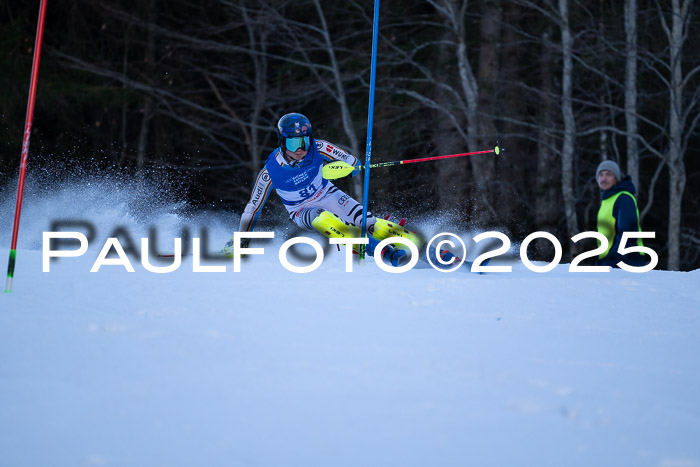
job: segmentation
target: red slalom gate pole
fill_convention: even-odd
[[[502,149],[497,146],[493,149],[479,151],[447,155],[437,156],[415,159],[377,163],[369,165],[371,168],[391,166],[396,165],[401,165],[429,161],[451,158],[461,157],[482,154],[494,153],[498,155]]]
[[[12,240],[8,265],[8,270],[5,293],[11,293],[15,267],[17,242],[24,187],[29,150],[29,145],[31,133],[33,118],[37,85],[41,50],[43,39],[44,26],[47,0],[40,0],[40,8],[35,43],[29,96],[28,101],[21,155],[18,190],[14,221]]]
[[[400,165],[445,159],[483,154],[494,154],[499,155],[504,149],[496,145],[493,149],[463,153],[437,156],[422,158],[395,161],[383,162],[362,166],[353,166],[341,161],[335,161],[325,165],[323,168],[323,177],[329,180],[333,180],[341,178],[350,174],[357,170],[372,168],[386,167]]]

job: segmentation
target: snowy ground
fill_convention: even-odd
[[[0,466],[315,466],[700,466],[700,272],[569,273],[565,264],[546,274],[536,274],[513,262],[514,272],[480,275],[458,272],[444,275],[431,269],[416,269],[404,274],[388,274],[369,262],[346,274],[343,255],[331,250],[319,270],[305,275],[287,272],[276,259],[282,238],[266,245],[266,254],[243,262],[243,272],[235,274],[227,261],[227,273],[193,273],[191,255],[175,273],[154,275],[134,260],[134,274],[119,266],[105,266],[97,273],[88,272],[105,238],[99,238],[84,257],[56,260],[48,273],[42,273],[41,230],[48,230],[48,219],[81,218],[97,224],[103,235],[117,225],[127,225],[136,238],[153,222],[172,234],[181,222],[168,206],[155,209],[142,219],[129,215],[129,194],[122,204],[98,185],[33,196],[25,205],[13,294],[0,294]],[[216,243],[229,236],[225,219],[203,216]],[[0,228],[0,258],[8,258],[11,225]],[[7,195],[0,205],[3,218],[10,216],[15,202]]]

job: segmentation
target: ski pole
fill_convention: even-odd
[[[20,217],[29,149],[29,144],[32,126],[37,85],[41,50],[43,38],[44,26],[47,0],[41,0],[35,43],[29,94],[21,155],[19,181],[11,247],[9,257],[8,270],[5,293],[11,293],[15,266],[16,256],[17,241]]]
[[[444,159],[491,153],[499,155],[502,150],[498,145],[493,149],[464,153],[446,155],[404,160],[384,162],[371,164],[367,167],[372,168],[383,167],[430,161]],[[357,170],[361,170],[366,167],[360,166],[353,166],[341,161],[334,161],[324,166],[322,170],[323,177],[330,180],[341,178],[346,176]]]

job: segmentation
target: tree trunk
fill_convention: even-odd
[[[259,131],[257,127],[266,104],[267,92],[267,63],[266,52],[268,28],[255,27],[255,21],[250,19],[247,6],[243,5],[242,10],[251,50],[250,57],[253,64],[254,73],[254,78],[256,85],[256,90],[251,117],[249,136],[248,140],[251,164],[252,184],[254,184],[262,164],[262,149],[259,138]],[[245,130],[245,126],[241,125]]]
[[[456,11],[452,23],[454,32],[457,37],[457,50],[458,74],[463,93],[466,101],[467,133],[467,140],[470,152],[479,150],[479,134],[478,113],[479,87],[468,58],[465,32],[466,10],[466,3],[463,3],[461,8]],[[479,217],[478,221],[485,221],[496,218],[496,213],[488,196],[484,181],[491,175],[486,173],[487,169],[473,159],[472,164],[474,182],[481,199],[484,208],[476,211]]]
[[[322,26],[321,32],[329,58],[331,66],[336,94],[335,98],[341,112],[343,127],[345,133],[349,141],[351,154],[359,158],[364,162],[364,158],[360,158],[360,147],[355,126],[353,122],[340,67],[337,60],[333,43],[330,36],[330,32],[320,0],[313,0]],[[353,177],[353,194],[357,199],[362,199],[363,194],[361,181],[363,177]]]
[[[467,132],[465,136],[462,128],[458,129],[463,135],[471,152],[479,149],[479,125],[478,120],[479,90],[478,83],[469,60],[466,38],[466,28],[468,0],[428,0],[448,24],[448,29],[453,36],[456,49],[455,54],[457,65],[457,79],[458,85],[455,94],[460,94],[459,105],[466,121]],[[483,167],[475,157],[471,161],[473,179],[480,203],[479,208],[474,210],[474,220],[478,223],[486,222],[496,218],[496,213],[488,196],[485,181],[492,175],[487,172],[487,168]]]
[[[120,134],[121,138],[121,143],[120,154],[117,164],[120,168],[126,158],[128,143],[127,136],[128,114],[128,104],[126,98],[126,84],[122,83],[121,87],[124,92],[122,93],[121,116]],[[128,76],[129,64],[128,56],[130,40],[129,31],[130,33],[130,27],[126,27],[124,31],[124,51],[122,57],[122,72],[123,76]]]
[[[679,0],[672,0],[672,13],[671,28],[669,35],[670,70],[671,74],[669,94],[670,99],[669,120],[669,136],[668,159],[670,181],[669,186],[668,258],[668,268],[677,271],[680,267],[680,240],[682,205],[682,201],[686,183],[686,172],[682,154],[683,120],[682,116],[683,96],[683,76],[681,62],[684,39],[683,31],[688,11],[689,0],[685,0],[682,7]]]
[[[470,206],[465,203],[465,195],[471,190],[472,182],[468,175],[471,161],[466,157],[440,161],[435,167],[438,179],[436,204],[445,212],[462,212],[469,211]],[[436,122],[436,135],[433,139],[436,143],[436,149],[437,155],[450,154],[460,152],[465,143],[455,128],[454,122],[445,118],[441,112],[436,112],[434,118]],[[449,43],[453,36],[451,31],[445,31],[443,45],[440,47],[436,66],[440,69],[455,58]],[[453,95],[440,87],[436,87],[437,91],[435,98],[438,102],[448,107]],[[463,123],[463,119],[456,115],[457,119]]]
[[[631,176],[632,180],[638,191],[640,190],[639,167],[639,155],[637,139],[638,134],[637,123],[637,84],[636,80],[637,68],[637,0],[625,0],[624,16],[626,40],[626,64],[625,87],[625,107],[627,158],[627,173]]]
[[[556,232],[561,213],[559,208],[560,204],[557,187],[557,180],[561,180],[555,145],[555,140],[552,130],[556,105],[553,98],[554,94],[554,60],[551,39],[551,28],[541,36],[543,47],[540,62],[539,73],[542,95],[541,105],[539,109],[539,118],[537,134],[537,169],[534,186],[535,194],[535,225],[537,230],[542,230],[552,233]],[[554,253],[553,245],[550,251],[545,253]]]
[[[479,115],[478,120],[479,130],[478,147],[470,150],[478,150],[495,145],[498,132],[494,120],[494,116],[497,112],[497,93],[500,88],[499,47],[501,42],[502,26],[502,9],[501,0],[486,0],[483,5],[480,33],[481,41],[479,52],[478,77],[478,103]],[[474,173],[480,173],[480,179],[476,180],[478,186],[483,186],[483,192],[489,206],[494,206],[492,215],[496,216],[495,207],[501,204],[496,202],[496,190],[492,189],[497,176],[496,171],[495,157],[489,155],[487,156],[474,158],[471,165],[475,168]]]
[[[503,16],[502,34],[500,38],[499,79],[498,92],[494,105],[498,105],[493,114],[508,118],[498,120],[498,135],[492,143],[504,144],[507,157],[498,156],[494,157],[495,173],[493,177],[492,193],[496,193],[497,207],[500,219],[522,219],[523,197],[512,194],[517,192],[524,193],[531,192],[531,178],[523,176],[522,166],[531,167],[531,154],[518,151],[508,155],[508,146],[515,148],[527,143],[521,137],[522,125],[509,117],[516,115],[524,115],[529,107],[529,98],[522,88],[523,79],[521,71],[531,61],[525,57],[528,48],[523,43],[516,28],[510,26],[518,23],[523,15],[523,7],[517,2],[502,2]],[[505,184],[512,184],[513,190],[504,190]],[[549,63],[550,80],[552,70]],[[531,226],[533,219],[529,219]],[[551,62],[551,49],[549,54]],[[547,130],[552,131],[550,126]],[[484,148],[488,147],[488,142]]]
[[[145,172],[146,153],[148,148],[148,142],[150,135],[150,124],[153,114],[153,98],[149,95],[145,97],[142,109],[142,114],[137,151],[137,170],[140,177],[143,177]],[[145,60],[146,80],[151,81],[153,77],[155,65],[154,24],[156,14],[155,11],[155,0],[150,0],[148,7],[148,15],[147,38],[144,62]]]
[[[572,94],[573,52],[573,42],[569,22],[568,0],[559,0],[559,4],[563,65],[562,74],[561,107],[564,124],[564,135],[562,151],[562,191],[568,234],[570,238],[579,233],[576,209],[576,199],[574,187],[574,150],[576,127],[573,109]],[[577,254],[578,250],[572,242],[571,247],[572,256]]]

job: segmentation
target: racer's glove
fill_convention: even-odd
[[[348,175],[337,180],[348,180],[354,177],[360,173],[361,171],[361,169],[360,168],[356,168]]]

